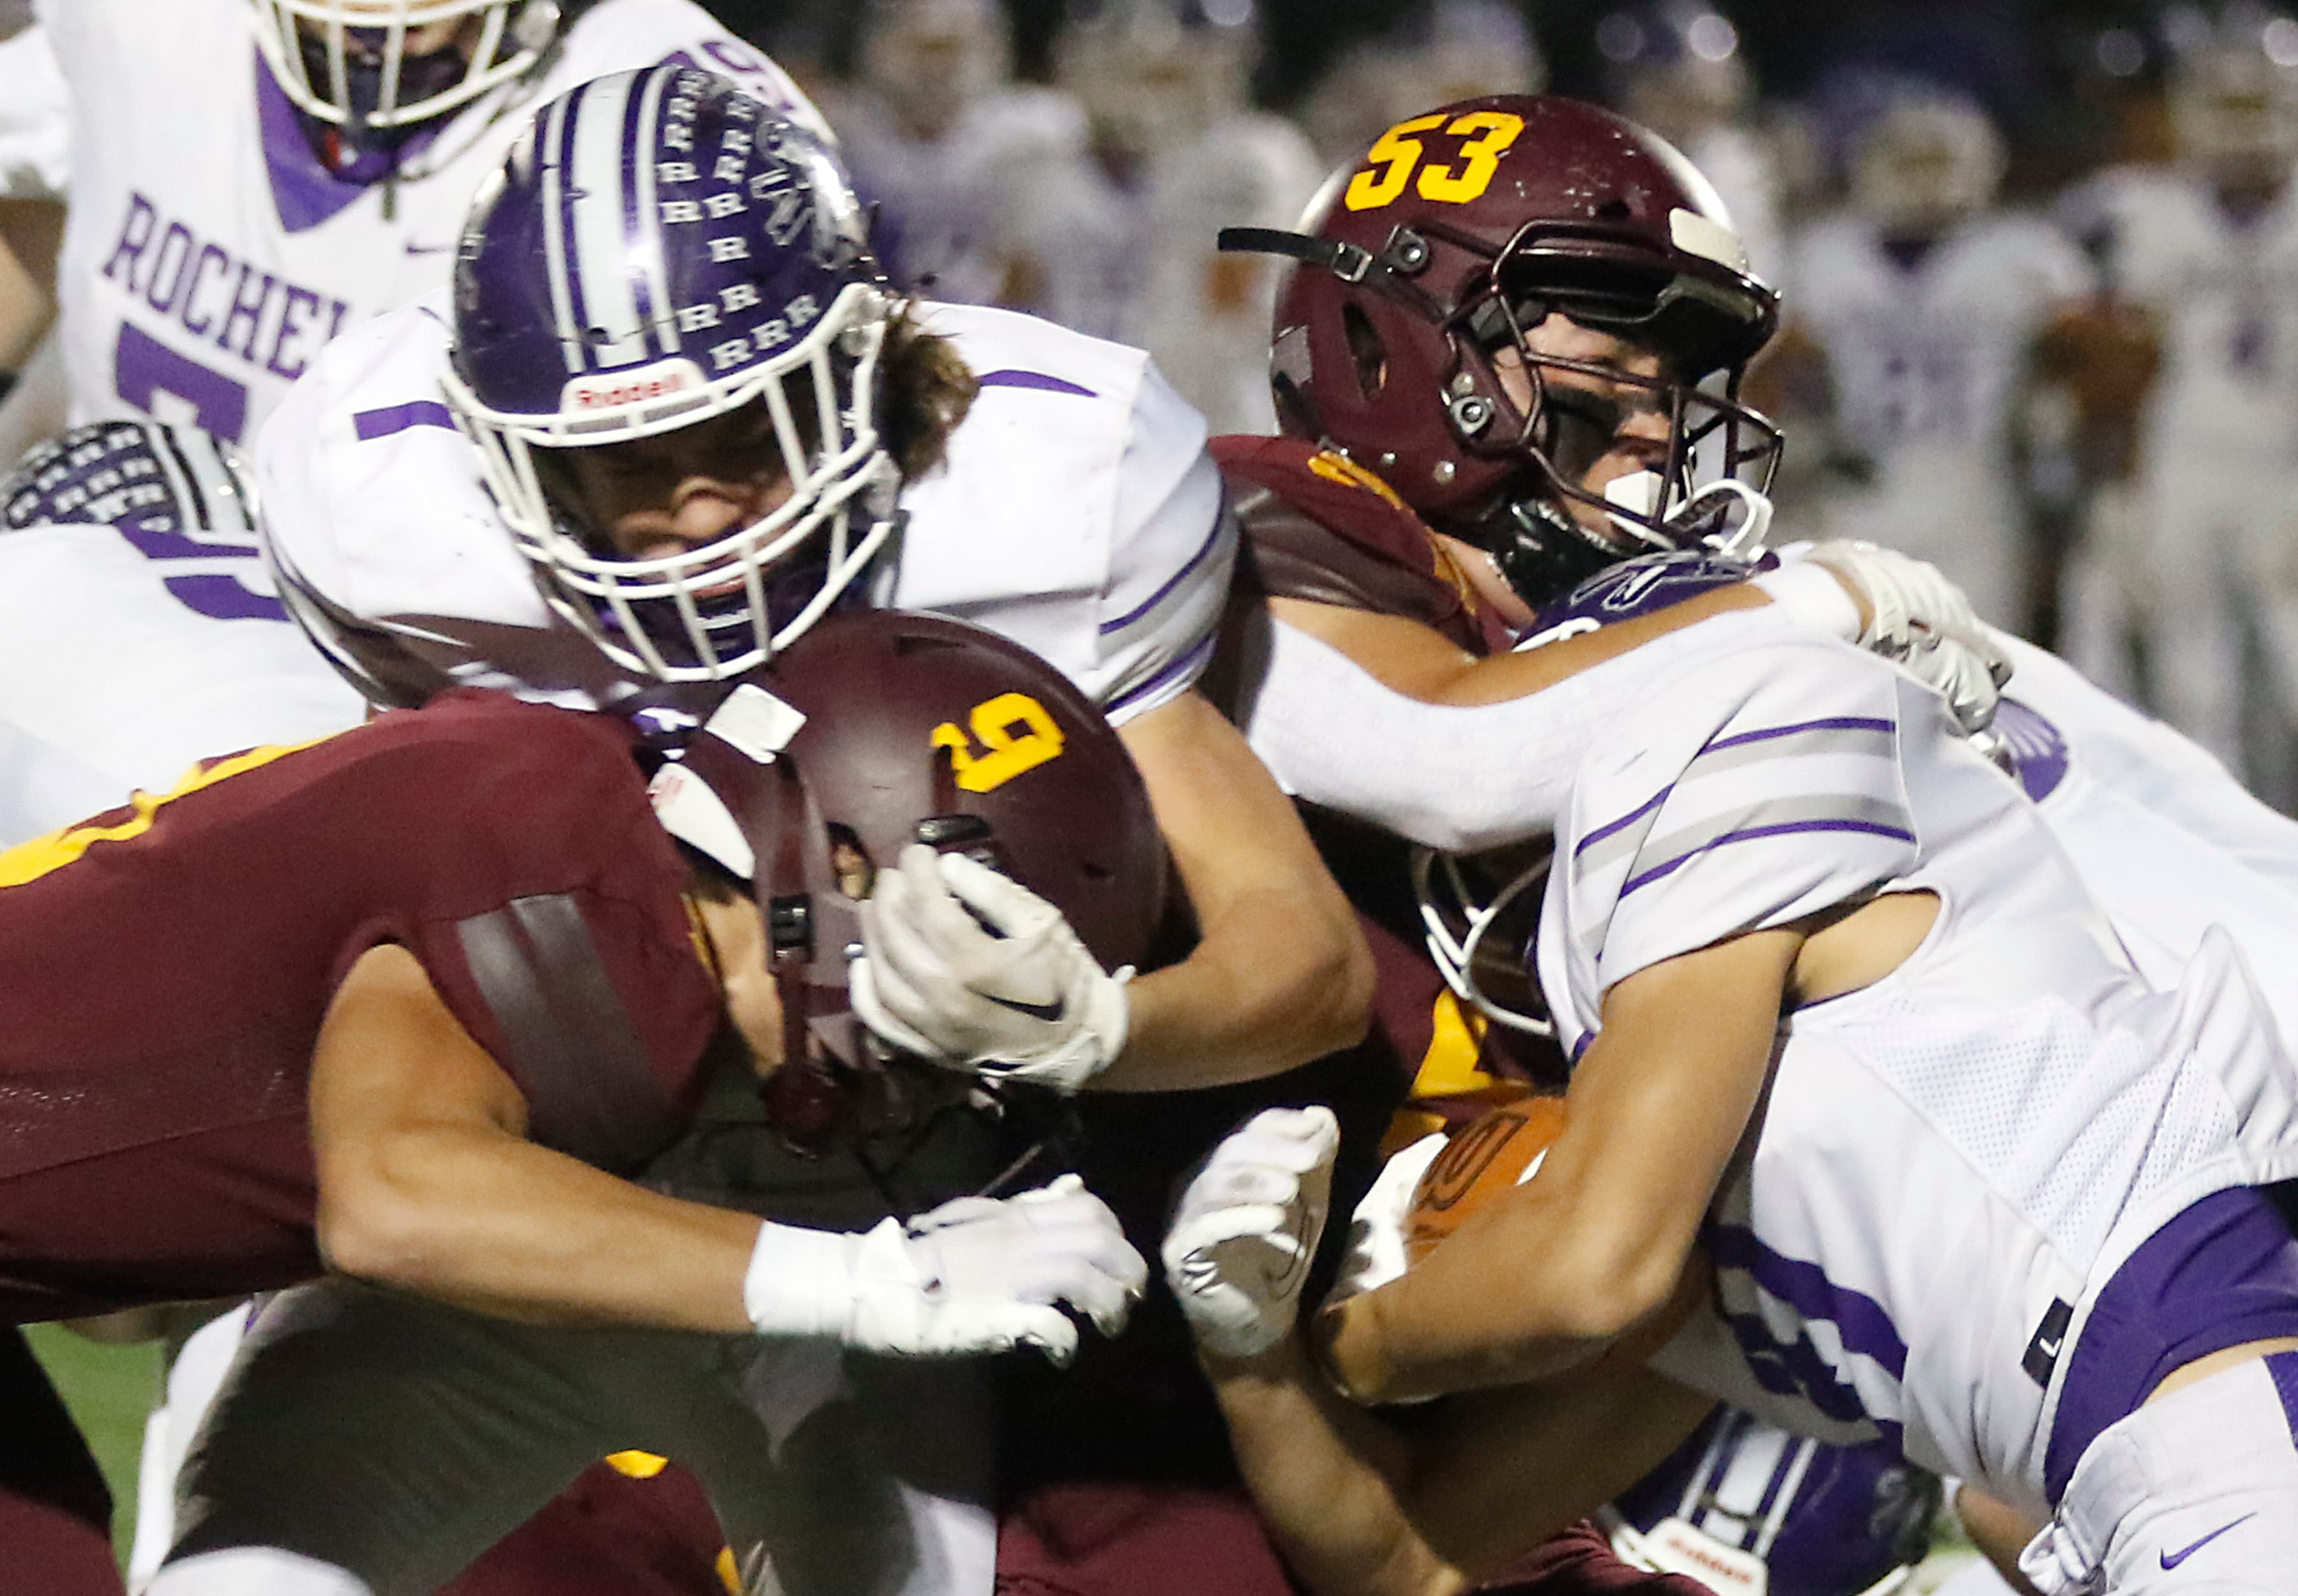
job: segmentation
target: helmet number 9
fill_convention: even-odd
[[[1418,192],[1425,200],[1465,204],[1482,197],[1497,174],[1500,157],[1515,144],[1525,128],[1522,118],[1505,112],[1484,110],[1465,113],[1442,128],[1444,134],[1462,136],[1459,168],[1432,162],[1423,166],[1424,143],[1409,135],[1434,130],[1444,120],[1439,114],[1404,120],[1385,132],[1368,153],[1368,166],[1352,178],[1344,194],[1344,203],[1351,211],[1383,208],[1401,197],[1418,169]]]
[[[936,727],[930,736],[931,746],[948,748],[957,787],[969,792],[987,793],[1023,773],[1061,756],[1065,737],[1049,712],[1036,699],[1019,692],[1006,692],[976,706],[968,715],[971,739],[954,723],[946,722]],[[978,740],[982,751],[977,752],[973,745]]]

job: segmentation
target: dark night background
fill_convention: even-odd
[[[2144,0],[1719,0],[1715,6],[1733,21],[1764,97],[1826,99],[1864,74],[1882,70],[1929,78],[1961,89],[1988,106],[2013,146],[2013,190],[2044,190],[2108,156],[2115,134],[2108,107],[2115,92],[2160,79],[2153,46],[2162,4]],[[1422,8],[1411,0],[1256,0],[1263,50],[1255,90],[1263,104],[1288,109],[1310,88],[1323,67],[1351,42],[1388,29],[1410,29]],[[712,10],[745,34],[785,55],[814,57],[834,74],[850,71],[865,7],[843,0],[708,0]],[[1607,97],[1606,63],[1595,43],[1596,24],[1624,0],[1541,0],[1519,5],[1548,58],[1550,90],[1595,98]],[[1043,79],[1066,0],[1005,0],[1021,77]],[[2110,80],[2096,68],[2098,37],[2120,27],[2148,45],[2149,60],[2136,80]]]

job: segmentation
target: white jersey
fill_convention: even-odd
[[[877,95],[859,95],[831,103],[844,153],[862,197],[883,207],[872,228],[873,247],[902,284],[929,285],[938,300],[992,304],[1006,302],[1018,265],[1016,240],[1031,209],[1042,203],[1046,171],[1074,159],[1087,137],[1082,112],[1067,94],[1039,86],[1008,85],[972,100],[942,137],[913,137]]]
[[[2097,688],[2061,658],[2017,639],[1997,634],[2015,669],[1996,729],[2013,741],[2023,783],[2143,976],[2157,987],[2173,986],[2214,924],[2231,934],[2256,974],[2287,1048],[2298,1056],[2298,823],[2261,803],[2200,747]]]
[[[2070,581],[2071,654],[2090,675],[2147,697],[2148,705],[2281,804],[2298,798],[2289,789],[2290,682],[2298,661],[2288,641],[2291,524],[2281,508],[2298,482],[2298,200],[2289,192],[2257,215],[2231,214],[2198,172],[2126,168],[2100,175],[2067,199],[2071,219],[2099,237],[2112,290],[2152,313],[2161,360],[2142,420],[2135,492],[2104,500]],[[2146,681],[2131,676],[2129,639],[2145,641]]]
[[[236,549],[99,525],[36,525],[0,535],[0,732],[14,747],[7,801],[0,806],[0,841],[17,842],[123,801],[131,790],[167,791],[195,760],[262,744],[302,741],[358,724],[365,706],[286,618],[253,548]]]
[[[574,22],[538,80],[485,95],[407,147],[398,179],[363,186],[338,181],[314,156],[298,117],[258,54],[248,0],[51,0],[42,9],[46,35],[70,85],[70,217],[57,273],[72,422],[139,412],[244,439],[333,336],[444,284],[468,203],[541,103],[591,78],[674,58],[723,73],[761,99],[817,128],[814,112],[779,69],[687,0],[604,0]]]
[[[2088,266],[2071,239],[2040,219],[2005,211],[1976,217],[1950,230],[1920,257],[1902,260],[1887,249],[1871,219],[1843,211],[1814,223],[1797,242],[1789,300],[1799,322],[1824,346],[1834,399],[1833,429],[1841,446],[1872,465],[1872,481],[1829,491],[1804,533],[1870,539],[1935,562],[1967,591],[1980,613],[2003,624],[2017,621],[2023,604],[2023,514],[2008,461],[2013,409],[2034,339],[2055,312],[2089,287]]]
[[[1217,432],[1273,433],[1276,418],[1269,391],[1266,346],[1280,273],[1265,257],[1219,255],[1215,237],[1225,226],[1290,227],[1312,196],[1322,169],[1302,134],[1283,119],[1255,112],[1222,117],[1201,136],[1153,155],[1137,184],[1121,186],[1082,144],[1063,161],[1040,165],[1033,202],[1021,211],[1018,238],[1045,279],[1044,312],[1065,326],[1146,347],[1187,399],[1211,418]]]
[[[2298,450],[2292,418],[2298,413],[2298,200],[2288,194],[2259,215],[2242,219],[2227,211],[2201,177],[2173,170],[2123,169],[2102,174],[2065,202],[2073,222],[2100,234],[2114,291],[2155,311],[2162,334],[2162,362],[2148,414],[2146,447],[2150,464],[2171,465],[2196,455],[2236,462],[2251,469],[2291,464]]]
[[[1814,222],[1797,241],[1790,285],[1794,314],[1825,346],[1834,392],[1836,429],[1847,444],[1879,459],[1910,446],[1944,444],[1994,459],[2007,448],[2011,402],[2022,375],[2029,347],[2053,311],[2090,288],[2091,271],[2074,243],[2050,222],[2017,212],[1983,213],[1950,230],[1921,255],[1905,262],[1888,251],[1872,219],[1845,210]]]
[[[1142,351],[1088,338],[1029,317],[979,306],[922,306],[923,326],[951,339],[980,385],[974,404],[949,441],[946,463],[901,492],[905,526],[871,591],[880,606],[941,614],[1000,633],[1053,664],[1119,722],[1174,699],[1194,682],[1210,655],[1235,556],[1236,537],[1199,416],[1170,390]],[[476,451],[452,425],[440,394],[449,342],[442,295],[359,327],[327,348],[260,436],[256,461],[268,538],[292,592],[318,636],[372,680],[379,700],[415,702],[448,683],[495,686],[579,707],[612,700],[627,682],[577,628],[553,615],[482,484]]]
[[[2045,1449],[2073,1345],[2095,1294],[2137,1245],[2202,1195],[2298,1172],[2298,1083],[2231,943],[2211,936],[2177,991],[2154,992],[2138,977],[2032,806],[1955,732],[1938,697],[1890,666],[1841,645],[1814,641],[1721,654],[1666,696],[1626,706],[1580,766],[1558,843],[1538,939],[1539,974],[1574,1057],[1600,1029],[1604,992],[1661,960],[1885,890],[1929,890],[1941,899],[1938,926],[1900,968],[1870,988],[1790,1014],[1752,1153],[1728,1172],[1702,1233],[1718,1282],[1708,1306],[1654,1360],[1662,1371],[1783,1426],[1835,1442],[1892,1440],[1914,1460],[2041,1510]]]

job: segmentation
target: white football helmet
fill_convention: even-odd
[[[879,0],[867,11],[863,60],[864,81],[912,127],[945,133],[971,103],[996,90],[1011,75],[1010,50],[1003,12],[994,0]]]
[[[2277,63],[2259,39],[2219,37],[2178,55],[2170,78],[2169,101],[2174,136],[2180,155],[2211,172],[2242,176],[2255,170],[2261,177],[2277,176],[2298,159],[2298,67]]]
[[[1186,145],[1244,103],[1244,86],[1252,54],[1251,30],[1239,21],[1223,22],[1193,0],[1102,0],[1065,24],[1057,49],[1056,81],[1084,106],[1098,145],[1144,159]]]
[[[442,117],[533,68],[559,33],[566,12],[577,7],[557,0],[252,0],[257,43],[276,81],[301,112],[318,121],[350,129],[409,128]],[[437,44],[434,29],[445,34],[447,42]]]
[[[1893,97],[1860,133],[1852,152],[1851,188],[1854,205],[1891,236],[1936,235],[1991,205],[2003,176],[2006,159],[2002,139],[1986,113],[1970,102],[1929,92],[1911,92]]]

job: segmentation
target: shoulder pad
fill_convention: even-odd
[[[1465,649],[1485,654],[1506,645],[1500,624],[1476,604],[1460,571],[1423,521],[1376,475],[1342,455],[1297,439],[1233,435],[1214,438],[1208,446],[1222,473],[1244,536],[1244,550],[1257,580],[1268,594],[1402,616],[1432,626]]]

